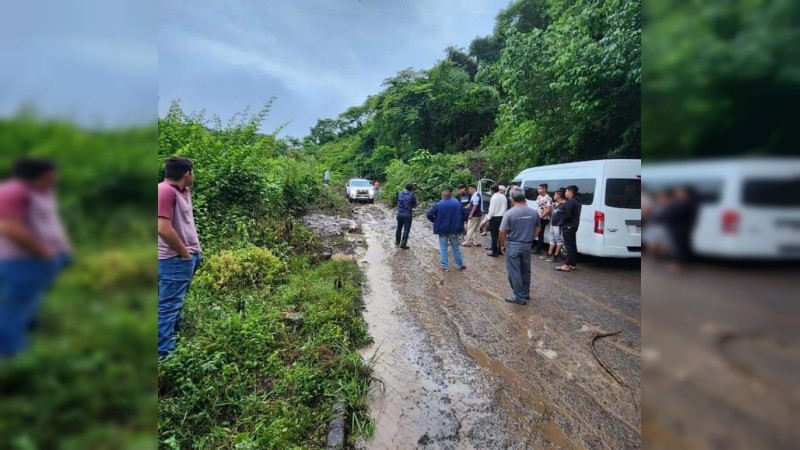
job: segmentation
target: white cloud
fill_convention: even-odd
[[[216,65],[224,70],[240,71],[244,70],[259,73],[279,81],[288,89],[303,95],[323,93],[332,94],[347,98],[362,90],[355,80],[338,74],[309,66],[306,62],[299,59],[295,60],[273,52],[268,52],[246,44],[229,42],[198,35],[185,34],[176,40],[182,51],[194,53],[199,56],[212,59]]]

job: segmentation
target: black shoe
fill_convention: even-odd
[[[526,305],[528,301],[524,300],[520,300],[513,296],[503,299],[507,302],[513,303],[521,305]]]
[[[498,253],[488,253],[487,256],[494,257],[498,257],[501,255]]]
[[[395,245],[397,247],[401,246],[400,245],[400,242],[396,242]]]

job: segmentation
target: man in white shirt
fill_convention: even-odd
[[[538,196],[536,201],[537,209],[539,213],[540,227],[535,246],[534,251],[535,254],[540,254],[544,246],[544,231],[550,221],[550,217],[553,208],[552,199],[548,193],[548,186],[546,183],[538,184]]]
[[[499,231],[503,216],[507,210],[507,201],[505,195],[505,186],[500,186],[494,183],[490,188],[492,195],[488,213],[491,236],[491,252],[487,256],[494,257],[499,257],[501,253],[499,246]]]

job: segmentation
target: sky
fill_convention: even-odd
[[[84,126],[99,127],[153,123],[157,115],[158,65],[158,4],[153,0],[73,0],[68,2],[53,0],[28,0],[24,2],[9,2],[0,19],[0,116],[15,115],[24,106],[31,106],[45,116],[67,118]]]
[[[218,116],[224,121],[247,108],[258,110],[274,97],[271,111],[261,130],[269,133],[286,124],[279,135],[304,137],[319,118],[335,117],[349,107],[362,104],[367,97],[380,91],[383,80],[408,67],[426,69],[445,56],[444,49],[451,45],[467,48],[473,37],[491,34],[496,14],[508,5],[509,0],[227,0],[208,1],[187,0],[162,0],[159,6],[158,61],[158,114],[163,117],[173,100],[178,100],[185,112],[205,111]]]

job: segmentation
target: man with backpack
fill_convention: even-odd
[[[407,244],[410,232],[412,220],[413,210],[417,205],[417,201],[413,192],[415,189],[415,183],[409,183],[405,185],[405,190],[399,193],[397,197],[397,217],[396,239],[395,246],[404,249],[409,249]]]

